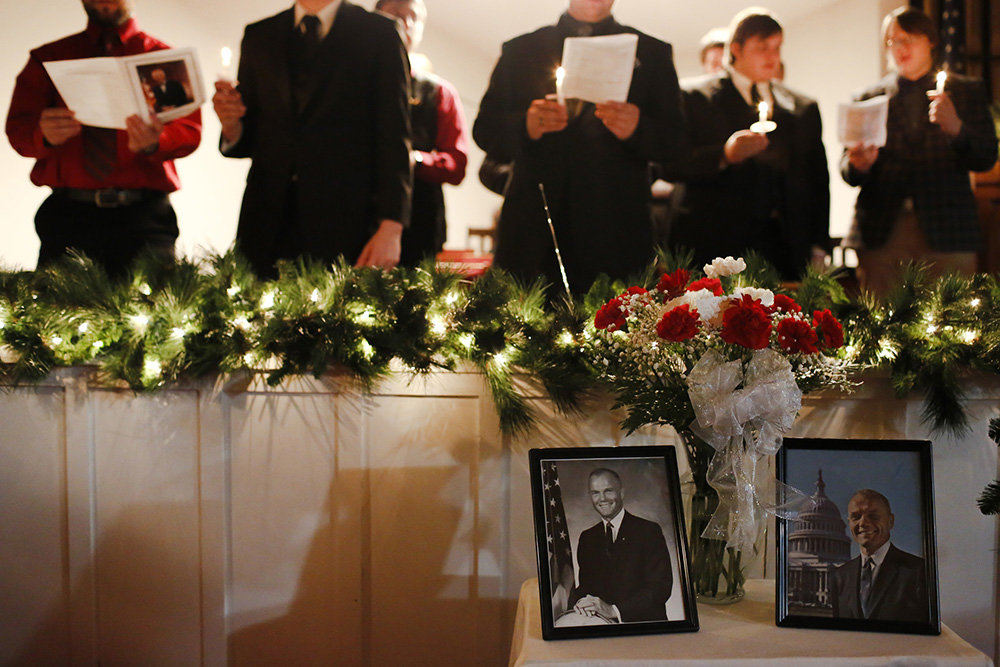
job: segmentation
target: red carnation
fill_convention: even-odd
[[[630,287],[617,298],[621,299],[624,297],[630,296],[638,294],[644,294],[648,292],[644,287],[636,286]]]
[[[609,302],[599,309],[595,316],[594,322],[597,329],[607,329],[614,330],[623,328],[625,324],[625,317],[621,307],[621,301],[617,298],[612,298]]]
[[[720,279],[714,278],[702,278],[692,283],[687,287],[687,291],[692,292],[702,289],[706,289],[713,293],[716,296],[722,296],[724,293]]]
[[[779,344],[786,352],[795,353],[813,354],[818,352],[818,336],[808,322],[794,317],[789,317],[780,321],[777,326],[777,335]]]
[[[834,316],[828,308],[821,311],[814,311],[813,327],[818,329],[824,346],[828,348],[840,348],[844,343],[844,337],[842,325]]]
[[[778,311],[791,314],[801,312],[801,307],[791,298],[782,294],[774,294],[774,303],[771,309],[772,313]]]
[[[721,338],[726,342],[757,350],[768,346],[772,327],[769,315],[759,301],[745,294],[740,300],[734,300],[729,308],[723,313],[723,326],[720,333]]]
[[[690,271],[680,268],[671,273],[664,273],[658,282],[657,289],[666,295],[667,299],[672,299],[678,297],[683,293],[690,278]]]
[[[663,339],[674,342],[679,342],[690,339],[698,333],[699,323],[699,315],[697,310],[692,310],[688,304],[676,307],[665,313],[656,326],[657,334]]]

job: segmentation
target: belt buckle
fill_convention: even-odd
[[[97,189],[94,194],[94,202],[97,207],[102,208],[115,208],[122,205],[122,200],[121,193],[114,189]]]

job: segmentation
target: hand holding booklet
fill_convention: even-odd
[[[888,97],[881,95],[864,101],[848,103],[839,103],[838,108],[838,136],[841,143],[849,147],[863,144],[868,146],[881,147],[885,145],[887,134]]]
[[[154,116],[163,123],[190,114],[204,103],[205,96],[200,69],[193,48],[183,48],[155,51],[126,57],[103,57],[44,62],[46,70],[68,108],[74,111],[76,119],[82,124],[97,127],[125,129],[128,116],[137,115],[149,124]]]
[[[564,98],[574,98],[596,103],[602,103],[610,101],[626,102],[635,64],[638,36],[633,33],[607,36],[570,38],[564,40],[562,65],[566,73],[561,92]]]

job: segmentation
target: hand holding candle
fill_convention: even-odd
[[[942,70],[937,73],[936,78],[936,92],[939,96],[945,92],[945,86],[947,79],[947,75],[946,71]]]
[[[951,137],[958,136],[962,128],[962,122],[952,101],[945,89],[948,74],[943,70],[936,75],[936,90],[926,92],[931,100],[928,111],[929,121],[939,126],[944,133]]]
[[[234,71],[232,66],[233,58],[233,52],[231,48],[227,46],[223,46],[220,51],[221,70],[218,75],[218,80],[232,83],[235,79]]]
[[[555,77],[556,81],[556,93],[558,105],[565,106],[565,99],[563,91],[563,83],[565,78],[566,72],[564,67],[560,66],[556,69]]]

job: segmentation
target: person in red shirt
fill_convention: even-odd
[[[468,160],[468,130],[459,94],[449,82],[426,71],[413,55],[422,38],[427,12],[424,0],[378,0],[374,9],[397,20],[403,41],[411,58],[411,90],[410,105],[413,140],[412,160],[414,164],[414,184],[410,225],[402,234],[401,265],[414,266],[427,256],[433,257],[442,249],[446,236],[445,205],[442,186],[446,184],[457,185],[464,179]]]
[[[27,64],[18,76],[6,122],[6,133],[13,148],[21,155],[37,160],[30,174],[34,185],[52,187],[53,193],[41,204],[34,221],[41,244],[37,266],[48,264],[72,249],[86,254],[114,275],[121,275],[137,255],[147,249],[171,262],[178,230],[175,214],[167,195],[180,187],[173,160],[188,155],[199,146],[201,133],[200,110],[164,125],[154,119],[150,125],[135,115],[128,118],[126,131],[83,126],[68,109],[44,69],[44,62],[104,56],[125,56],[166,49],[167,45],[139,30],[131,13],[131,0],[82,0],[89,21],[85,30],[32,50]]]

